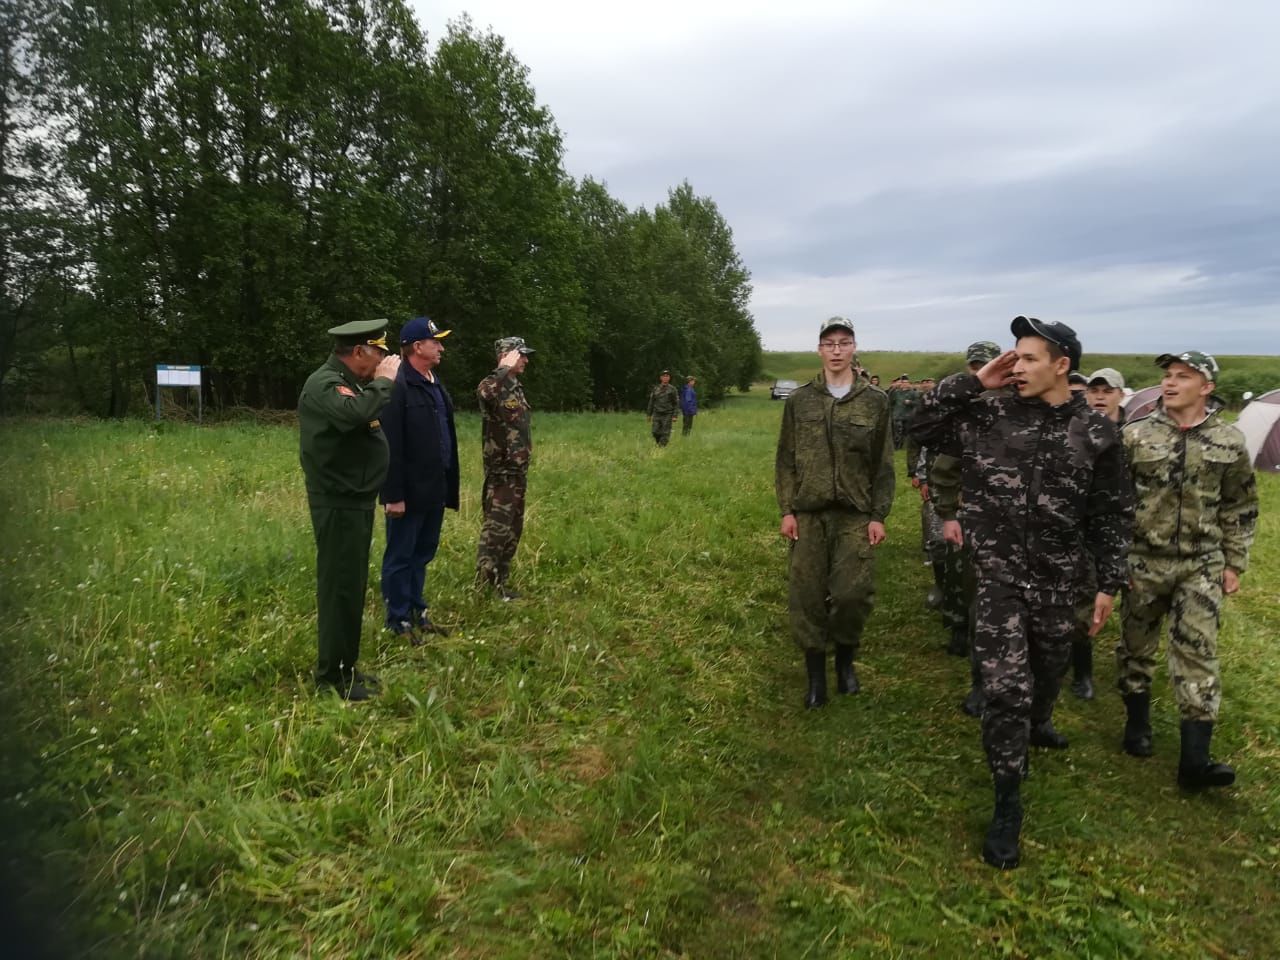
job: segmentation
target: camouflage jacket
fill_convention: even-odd
[[[856,378],[848,394],[838,400],[828,392],[822,375],[796,389],[786,400],[776,455],[775,485],[778,504],[782,515],[838,507],[851,508],[883,523],[891,508],[894,495],[893,450],[887,395],[863,380]]]
[[[339,357],[332,355],[308,378],[299,397],[300,458],[309,504],[320,507],[373,509],[377,495],[387,473],[389,458],[388,445],[378,417],[390,398],[393,386],[392,381],[379,377],[362,384]]]
[[[900,395],[896,406],[893,411],[894,417],[901,420],[909,420],[920,407],[922,400],[922,394],[914,388],[907,388],[897,391]]]
[[[659,384],[652,388],[649,397],[647,407],[647,415],[651,417],[662,417],[673,418],[677,413],[680,406],[680,401],[678,392],[674,385],[669,384]]]
[[[518,380],[510,368],[499,367],[479,383],[476,391],[482,416],[482,451],[485,475],[517,475],[527,473],[531,454],[531,409]]]
[[[1137,500],[1134,550],[1139,553],[1170,557],[1196,557],[1221,555],[1226,565],[1241,573],[1246,569],[1258,513],[1258,496],[1253,469],[1241,430],[1220,420],[1221,403],[1212,399],[1209,414],[1200,424],[1184,430],[1172,420],[1159,403],[1153,413],[1124,426],[1123,437]]]
[[[909,429],[922,443],[961,459],[963,522],[979,576],[1039,591],[1048,603],[1072,604],[1084,575],[1082,565],[1088,555],[1095,567],[1100,591],[1113,594],[1128,581],[1126,557],[1131,537],[1134,504],[1118,426],[1090,409],[1080,394],[1055,407],[1036,399],[1022,399],[1010,390],[984,391],[976,375],[960,374],[946,378],[926,396]]]

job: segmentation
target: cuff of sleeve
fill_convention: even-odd
[[[1242,574],[1246,571],[1247,565],[1247,555],[1242,555],[1229,552],[1225,554],[1225,567],[1230,568],[1238,574]]]
[[[940,505],[935,501],[934,508],[936,514],[942,521],[956,521],[958,514],[958,508]]]

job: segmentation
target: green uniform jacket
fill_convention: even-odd
[[[531,457],[531,409],[518,379],[512,372],[514,368],[498,367],[477,386],[477,397],[482,415],[482,457],[486,476],[517,476],[527,474]]]
[[[894,495],[893,446],[887,394],[858,378],[847,395],[838,400],[828,392],[822,375],[796,389],[786,400],[777,450],[774,482],[781,515],[839,507],[851,508],[882,523],[891,509]]]
[[[679,394],[673,384],[657,384],[651,391],[648,401],[647,410],[647,415],[651,417],[664,417],[671,418],[675,416],[679,409]]]
[[[1152,414],[1124,426],[1123,437],[1137,502],[1133,550],[1144,555],[1187,558],[1221,554],[1227,567],[1244,572],[1258,516],[1258,498],[1254,474],[1242,433],[1234,426],[1221,421],[1219,414],[1222,404],[1213,399],[1207,418],[1198,425],[1184,430],[1158,405]]]
[[[300,456],[309,503],[316,507],[372,509],[387,472],[389,459],[388,446],[377,417],[390,398],[393,382],[381,377],[362,385],[337,355],[332,355],[306,381],[299,398]]]

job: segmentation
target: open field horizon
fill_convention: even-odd
[[[1251,568],[1225,616],[1221,645],[1225,696],[1215,751],[1240,770],[1236,786],[1209,796],[1185,796],[1174,787],[1178,725],[1162,661],[1155,691],[1156,757],[1138,762],[1119,751],[1123,709],[1113,687],[1114,620],[1097,640],[1097,701],[1062,697],[1057,722],[1072,744],[1064,753],[1032,752],[1022,868],[998,874],[979,859],[992,796],[975,722],[959,713],[968,665],[943,653],[944,631],[925,605],[916,496],[902,477],[877,564],[877,599],[858,664],[865,692],[812,714],[802,711],[803,667],[786,631],[786,546],[778,535],[771,472],[781,406],[758,387],[698,416],[692,436],[656,450],[640,414],[548,414],[536,410],[527,528],[513,574],[528,600],[504,606],[471,590],[480,493],[478,416],[459,416],[463,494],[428,578],[433,615],[454,633],[413,650],[382,633],[377,581],[383,532],[375,531],[361,667],[382,676],[385,693],[372,704],[348,705],[313,695],[315,562],[292,426],[27,419],[0,420],[0,464],[11,485],[0,515],[0,693],[12,730],[0,746],[0,814],[8,829],[11,929],[38,929],[50,955],[89,957],[554,957],[1139,956],[1271,958],[1280,936],[1280,476],[1261,474],[1262,516]]]

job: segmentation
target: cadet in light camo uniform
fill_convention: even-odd
[[[670,439],[673,423],[679,414],[680,406],[679,392],[670,382],[671,378],[669,370],[662,370],[660,377],[660,382],[651,389],[647,406],[647,417],[650,421],[652,436],[658,446],[666,446]]]
[[[484,517],[478,547],[476,577],[477,586],[493,588],[500,599],[507,601],[518,599],[520,595],[509,586],[510,565],[522,534],[528,471],[532,447],[530,431],[531,409],[518,378],[525,369],[534,350],[520,337],[508,337],[494,342],[499,366],[480,383],[476,391],[482,416],[482,453],[485,474],[482,501]]]
[[[853,662],[874,598],[872,550],[885,539],[884,523],[894,497],[893,449],[887,396],[856,373],[856,342],[853,324],[843,317],[832,317],[820,326],[819,348],[824,367],[820,376],[796,389],[786,400],[776,454],[775,489],[781,514],[780,533],[791,541],[789,607],[792,637],[804,653],[808,679],[807,710],[827,704],[826,659],[828,649],[834,647],[838,693],[853,694],[860,689]]]
[[[1029,744],[1064,749],[1067,741],[1052,727],[1052,712],[1068,657],[1080,565],[1089,558],[1096,564],[1099,591],[1095,600],[1094,634],[1110,614],[1114,595],[1126,579],[1125,559],[1132,520],[1132,495],[1116,425],[1090,412],[1082,395],[1070,394],[1067,373],[1079,364],[1081,348],[1073,330],[1063,324],[1018,316],[1011,325],[1018,347],[999,356],[976,374],[950,377],[927,396],[910,429],[920,441],[962,458],[964,523],[977,575],[974,644],[986,697],[982,735],[995,785],[995,808],[983,849],[984,860],[1000,869],[1018,866],[1022,808],[1019,790]]]
[[[1149,713],[1151,687],[1162,621],[1170,617],[1169,670],[1181,719],[1181,752],[1177,782],[1188,790],[1234,783],[1234,769],[1210,758],[1209,748],[1222,697],[1216,648],[1223,596],[1238,591],[1240,575],[1245,571],[1259,509],[1254,473],[1241,431],[1220,419],[1222,404],[1212,394],[1220,367],[1212,356],[1194,350],[1177,355],[1163,354],[1155,362],[1165,370],[1161,397],[1152,413],[1125,426],[1124,441],[1138,504],[1134,546],[1130,558],[1131,583],[1122,607],[1122,640],[1117,649],[1119,686],[1128,712],[1122,747],[1132,755],[1143,757],[1153,754]]]

